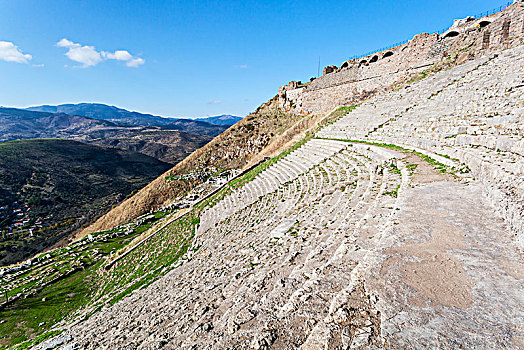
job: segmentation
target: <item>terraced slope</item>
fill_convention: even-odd
[[[317,136],[338,139],[356,139],[392,143],[430,151],[464,163],[472,170],[475,177],[485,185],[484,189],[491,201],[512,227],[521,248],[524,247],[524,179],[522,175],[524,168],[524,147],[522,122],[524,118],[524,46],[519,46],[496,55],[481,58],[425,79],[419,83],[405,89],[380,96],[365,103],[353,113],[322,130]]]
[[[524,298],[521,292],[524,280],[524,263],[520,246],[522,218],[522,171],[520,122],[523,117],[524,47],[519,47],[436,74],[401,90],[375,97],[326,127],[295,150],[254,170],[252,180],[241,186],[230,186],[231,194],[221,193],[200,209],[200,221],[188,253],[161,279],[71,328],[60,338],[64,345],[85,348],[205,348],[304,349],[375,348],[411,349],[428,348],[520,348],[524,342]]]

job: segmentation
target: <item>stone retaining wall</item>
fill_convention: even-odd
[[[455,21],[452,27],[442,35],[425,33],[417,35],[406,44],[361,58],[344,62],[338,70],[335,66],[325,67],[324,75],[303,86],[293,81],[279,89],[279,107],[284,111],[298,114],[311,113],[324,113],[339,105],[352,104],[366,97],[389,88],[396,83],[415,73],[419,72],[454,54],[458,55],[457,64],[506,48],[513,47],[524,42],[524,2],[518,1],[505,10],[495,14],[477,19],[470,17]]]

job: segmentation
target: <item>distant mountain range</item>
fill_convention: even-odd
[[[77,229],[97,218],[128,195],[142,187],[207,143],[242,118],[226,115],[207,118],[189,119],[168,118],[135,112],[101,104],[82,103],[53,106],[37,106],[25,109],[0,107],[0,266],[22,260],[65,239]]]
[[[195,120],[217,125],[232,125],[242,119],[243,118],[235,116],[229,115],[221,115],[219,116],[203,118],[197,118],[193,120]]]
[[[233,125],[242,118],[229,115],[224,115],[213,117],[192,119],[178,118],[167,118],[153,115],[130,111],[120,108],[103,104],[93,103],[82,103],[78,104],[64,104],[55,106],[49,105],[36,106],[27,108],[25,110],[52,113],[64,113],[70,115],[75,115],[108,121],[120,124],[147,126],[170,126],[175,129],[184,130],[173,127],[173,125],[178,125],[189,122],[203,122],[218,125]]]
[[[217,135],[227,129],[229,125],[217,125],[194,120],[178,119],[170,119],[171,123],[159,126],[151,126],[147,122],[147,117],[137,117],[134,121],[146,121],[141,125],[130,125],[126,123],[120,124],[109,120],[99,119],[84,116],[67,114],[63,112],[41,112],[12,108],[0,108],[0,142],[26,139],[45,138],[54,138],[75,140],[83,142],[109,146],[142,153],[172,164],[176,164],[192,152],[204,145]],[[49,106],[48,110],[53,110]]]

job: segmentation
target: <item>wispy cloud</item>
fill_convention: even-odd
[[[240,65],[235,65],[235,68],[243,69],[247,69],[248,67],[248,65],[247,64],[244,64]]]
[[[0,41],[0,60],[7,61],[5,62],[27,63],[32,59],[32,56],[28,54],[24,54],[14,43],[5,41]]]
[[[220,100],[212,100],[214,101],[209,101],[208,104],[220,104],[224,102]]]
[[[126,66],[131,67],[137,67],[145,63],[144,59],[132,56],[128,51],[124,50],[118,50],[113,53],[109,52],[102,52],[102,57],[106,58],[107,59],[112,59],[126,62]]]
[[[63,37],[56,45],[59,47],[67,48],[68,50],[65,55],[73,61],[81,64],[84,68],[96,65],[105,60],[116,60],[125,62],[126,66],[135,68],[145,63],[144,59],[132,55],[126,50],[117,50],[113,52],[97,51],[94,46],[82,46],[81,44],[75,43]]]

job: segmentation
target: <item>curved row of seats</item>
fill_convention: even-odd
[[[385,94],[366,102],[360,107],[318,133],[320,137],[339,139],[355,139],[396,144],[414,147],[459,160],[471,170],[471,175],[480,180],[486,185],[486,191],[501,213],[517,233],[519,244],[524,248],[524,152],[524,45],[501,52],[498,56],[484,57],[424,79],[411,88],[407,88],[397,92]]]

